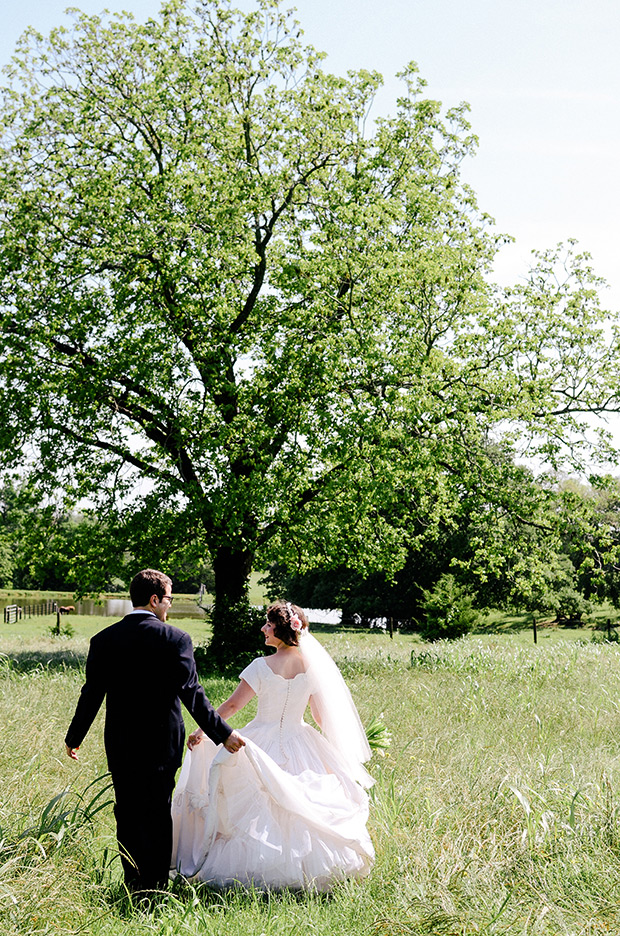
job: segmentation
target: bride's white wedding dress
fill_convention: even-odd
[[[264,888],[303,888],[327,890],[336,880],[368,874],[375,854],[366,827],[368,815],[368,794],[351,776],[346,760],[320,733],[302,720],[315,684],[311,669],[288,680],[274,673],[263,656],[255,660],[240,675],[258,695],[257,716],[240,731],[247,745],[234,755],[205,738],[186,756],[175,793],[172,810],[174,827],[173,868],[188,878],[221,887],[240,884]]]

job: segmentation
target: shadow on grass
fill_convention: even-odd
[[[351,633],[366,634],[385,636],[387,632],[381,627],[373,627],[362,625],[335,623],[337,624],[321,623],[312,623],[309,628],[312,633],[341,634]]]
[[[255,904],[266,905],[273,903],[302,903],[310,900],[327,903],[334,899],[334,894],[330,892],[320,892],[316,890],[305,890],[301,889],[249,887],[242,885],[232,885],[225,887],[217,887],[204,883],[193,883],[180,875],[171,884],[171,889],[168,893],[185,903],[197,900],[206,905],[247,907]]]
[[[67,648],[60,649],[46,650],[27,649],[21,650],[12,650],[6,653],[0,653],[0,674],[29,674],[51,672],[64,672],[84,669],[86,657],[86,651],[78,651]]]
[[[123,919],[128,919],[135,915],[164,913],[177,907],[182,917],[198,905],[231,911],[259,906],[267,907],[274,904],[306,903],[310,901],[326,904],[334,899],[334,894],[314,891],[280,889],[276,890],[247,887],[239,885],[222,888],[213,887],[205,883],[193,883],[179,875],[170,885],[169,889],[144,892],[129,891],[123,881],[117,881],[106,887],[104,900],[108,907],[107,913],[111,912]]]
[[[88,648],[78,650],[67,647],[59,646],[58,648],[42,649],[31,648],[15,649],[0,653],[0,676],[13,674],[30,675],[43,674],[47,672],[74,672],[84,669]],[[311,627],[314,633],[349,633],[353,632],[371,634],[385,638],[385,632],[377,628],[350,627],[337,625],[318,624]],[[230,674],[210,665],[205,665],[198,651],[196,655],[199,674],[202,678],[217,677],[224,677]],[[232,669],[236,677],[239,670],[236,664]],[[194,648],[200,650],[199,646]]]
[[[518,633],[528,630],[533,630],[533,619],[531,613],[513,614],[490,613],[484,622],[475,628],[474,633],[481,634],[503,634]],[[558,625],[554,618],[548,617],[536,619],[537,630],[557,629]]]

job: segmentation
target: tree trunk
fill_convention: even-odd
[[[249,580],[254,557],[248,550],[220,547],[214,556],[213,565],[215,580],[215,600],[212,616],[213,633],[208,650],[208,657],[213,666],[221,670],[227,670],[237,666],[237,672],[259,652],[263,645],[260,627],[263,621],[263,609],[258,610],[250,607],[248,594]]]
[[[252,570],[254,556],[249,551],[227,547],[220,547],[214,556],[213,565],[215,580],[216,607],[219,600],[225,599],[229,603],[236,603],[248,600],[249,577]]]

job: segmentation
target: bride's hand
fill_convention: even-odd
[[[204,733],[201,728],[197,728],[188,736],[187,745],[190,751],[198,744],[201,742],[204,737]]]

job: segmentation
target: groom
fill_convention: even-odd
[[[77,751],[106,696],[104,744],[115,793],[117,834],[126,883],[132,890],[150,891],[165,887],[169,874],[172,846],[171,801],[175,774],[181,763],[185,734],[180,702],[185,706],[205,733],[216,743],[222,743],[229,752],[237,752],[244,744],[243,739],[224,722],[211,705],[198,681],[191,640],[188,634],[165,623],[172,600],[171,578],[155,570],[147,569],[138,573],[131,582],[130,593],[133,609],[125,618],[92,636],[86,664],[86,679],[65,741],[68,756],[77,761]]]

